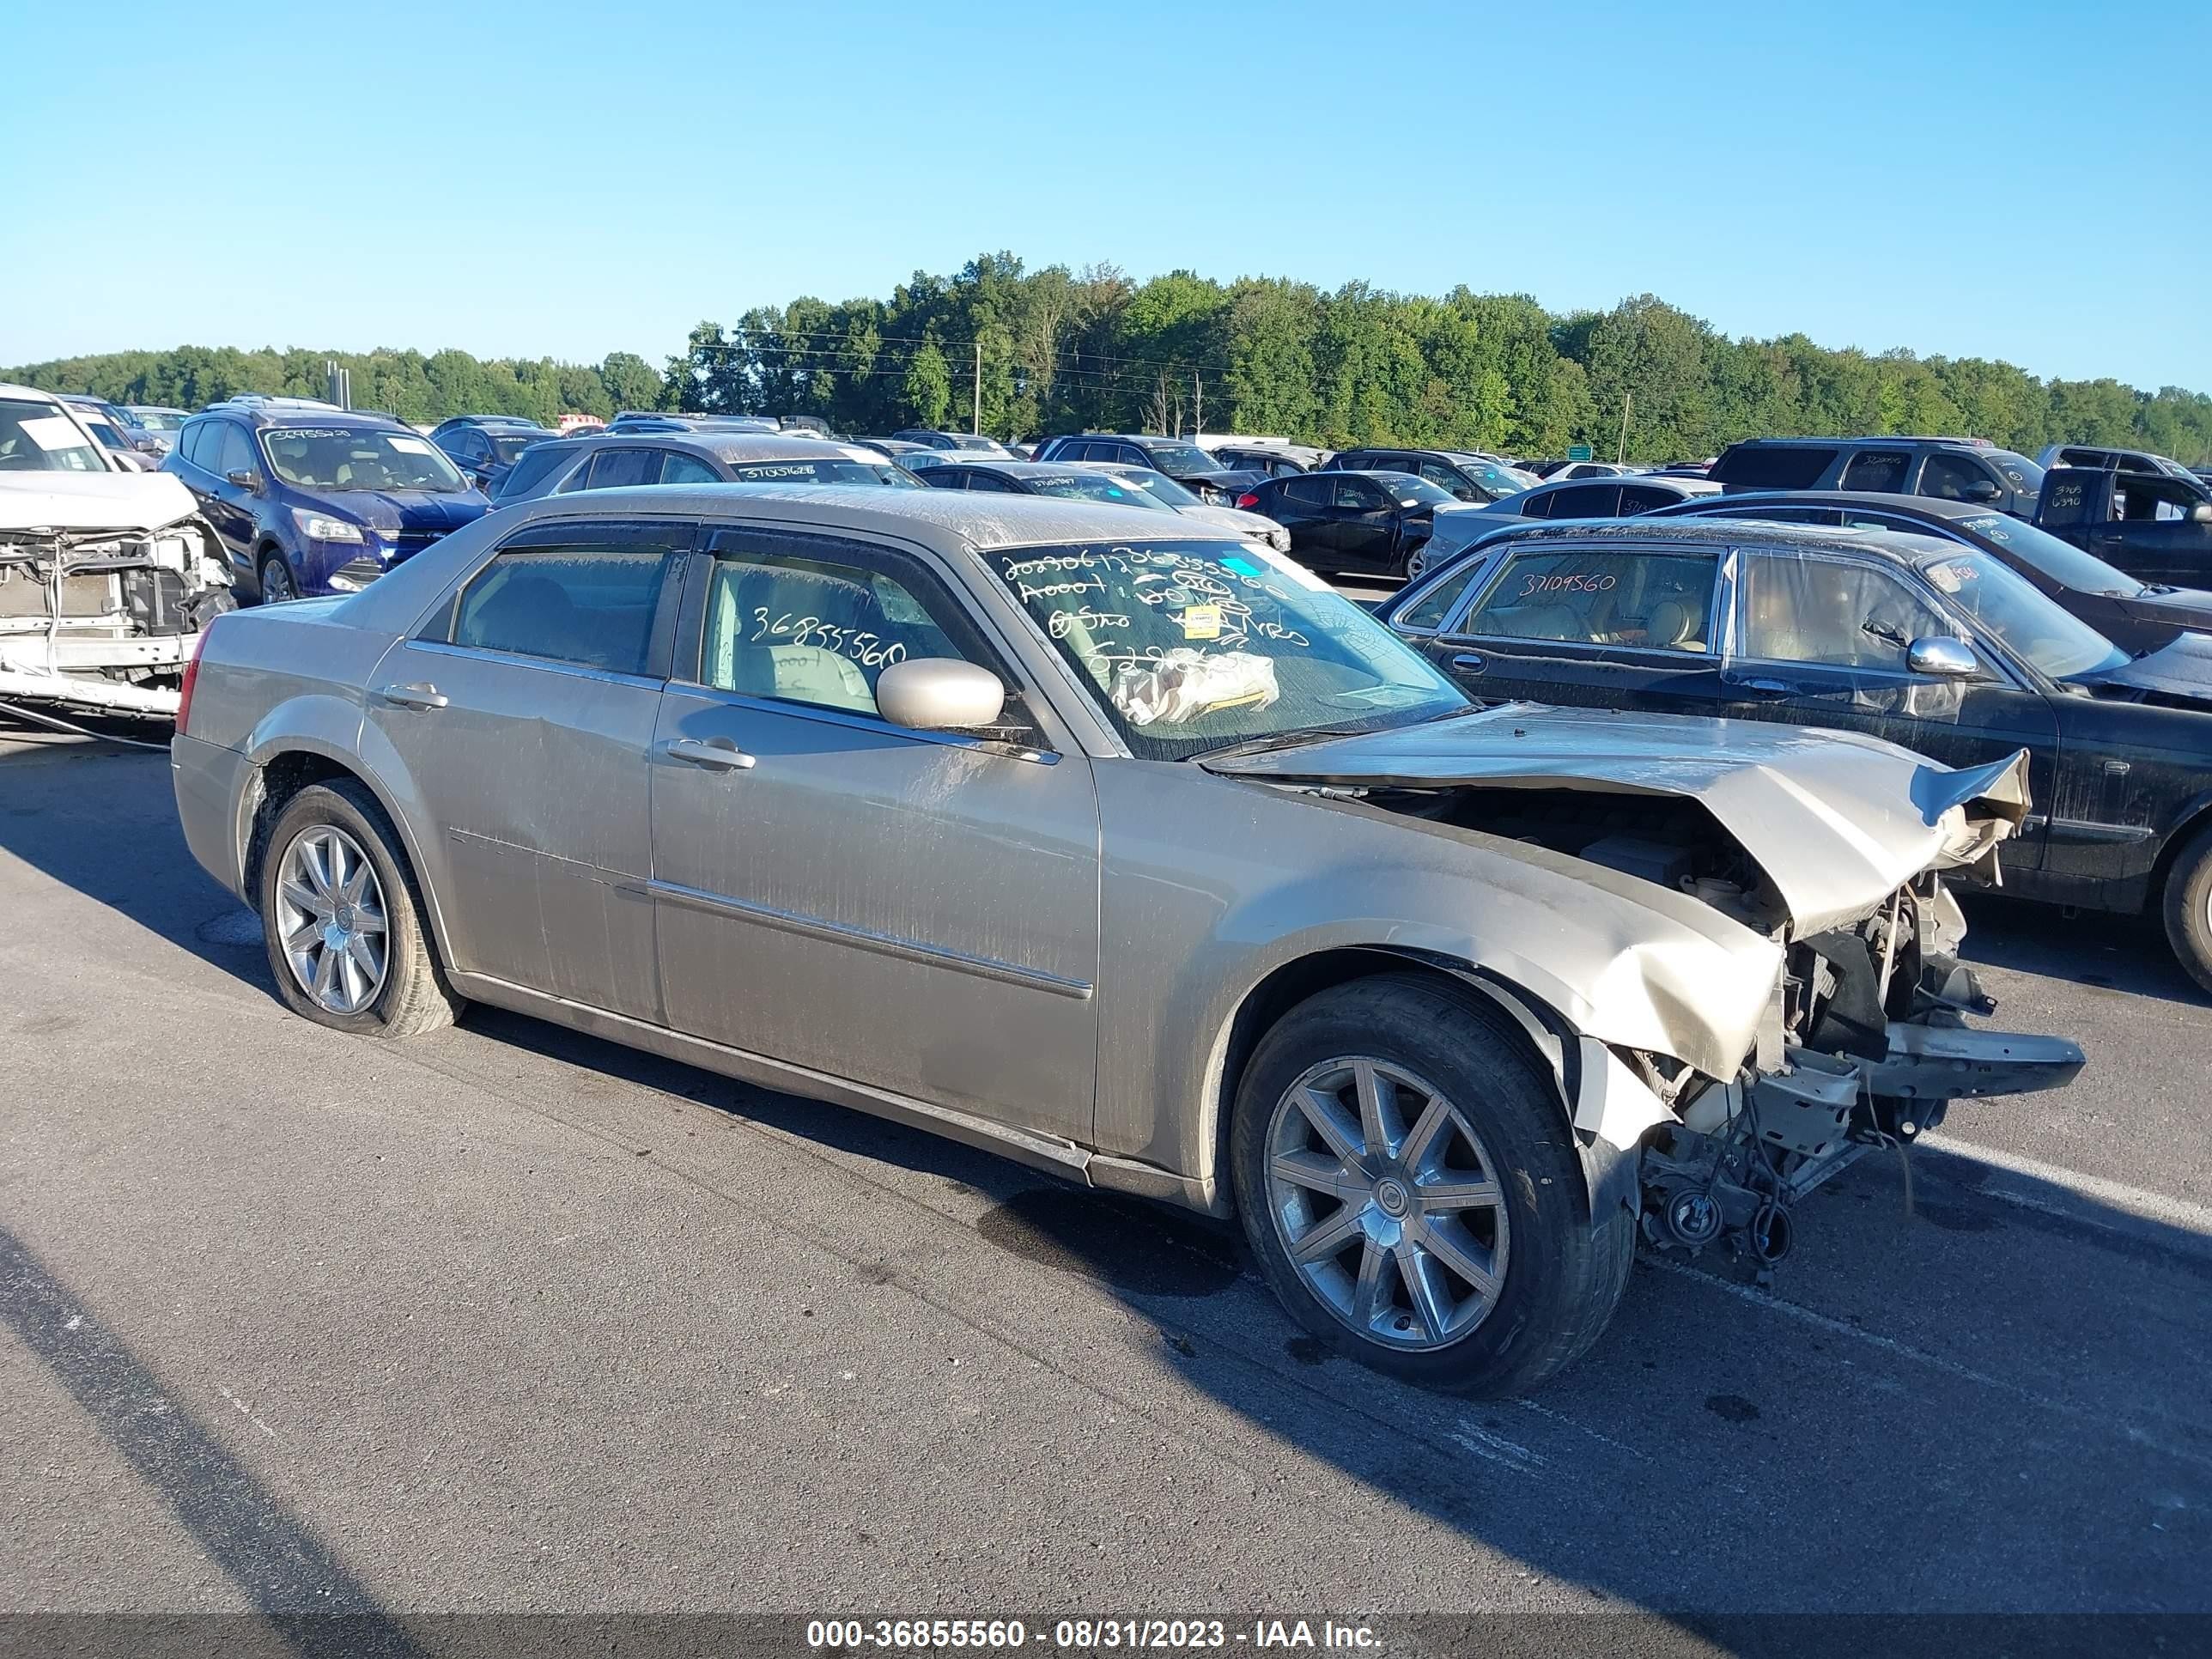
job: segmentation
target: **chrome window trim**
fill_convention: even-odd
[[[1013,984],[1079,1000],[1089,1000],[1095,991],[1092,982],[1072,979],[991,957],[981,957],[848,924],[836,923],[656,878],[645,884],[656,897],[713,913],[734,915],[783,931],[866,950],[905,961],[948,969],[1000,982]]]
[[[650,676],[610,671],[568,661],[413,636],[400,642],[404,647],[463,659],[516,665],[604,683],[629,685],[659,692],[669,682]]]

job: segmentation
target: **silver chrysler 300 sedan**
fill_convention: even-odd
[[[555,496],[466,527],[357,594],[224,616],[205,636],[172,751],[176,798],[194,854],[262,915],[275,982],[291,1007],[338,1032],[394,1038],[429,1030],[473,999],[956,1137],[1083,1182],[1239,1217],[1261,1268],[1298,1321],[1351,1354],[1419,1381],[1489,1394],[1534,1386],[1591,1343],[1621,1293],[1633,1248],[1726,1247],[1768,1262],[1787,1249],[1794,1201],[1866,1148],[1911,1140],[1955,1097],[2052,1088],[2080,1068],[2070,1042],[1970,1029],[1991,1007],[1953,956],[1962,923],[1934,872],[1989,860],[2026,807],[2019,760],[1952,772],[1882,742],[1772,727],[1513,706],[1482,711],[1363,612],[1284,556],[1168,515],[1028,497],[729,485]]]

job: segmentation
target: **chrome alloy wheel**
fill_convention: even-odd
[[[1409,555],[1407,562],[1407,579],[1408,582],[1417,580],[1425,574],[1427,568],[1427,550],[1425,545]]]
[[[1497,1304],[1509,1263],[1509,1219],[1498,1170],[1462,1111],[1437,1089],[1401,1066],[1363,1056],[1325,1060],[1303,1074],[1279,1101],[1267,1129],[1267,1199],[1278,1237],[1310,1289],[1344,1324],[1367,1340],[1404,1350],[1436,1350],[1467,1336]]]
[[[341,1016],[358,1013],[373,1003],[386,981],[388,959],[388,933],[385,903],[374,867],[359,844],[343,829],[320,823],[303,830],[287,847],[279,868],[274,925],[286,960],[299,987],[323,1009]]]

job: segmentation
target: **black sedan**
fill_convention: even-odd
[[[1379,572],[1400,577],[1408,575],[1410,562],[1432,534],[1437,507],[1457,507],[1455,497],[1419,477],[1397,471],[1322,471],[1267,480],[1237,499],[1238,507],[1274,520],[1290,531],[1291,554],[1312,568]]]
[[[2024,748],[2031,753],[2032,811],[2001,854],[2006,890],[2027,899],[2128,914],[2157,907],[2179,961],[2212,991],[2212,641],[2194,634],[2134,659],[1981,548],[1886,530],[1643,516],[1625,521],[1526,526],[1436,571],[1392,602],[1384,618],[1476,697],[1793,722],[1884,738],[1954,767],[1985,763]]]
[[[2212,633],[2212,592],[2146,583],[2033,526],[1982,506],[1919,495],[1878,495],[1845,491],[1773,491],[1693,499],[1658,511],[1656,517],[1745,519],[1830,526],[1869,526],[1934,536],[1994,555],[2068,611],[2087,622],[2131,654],[2141,655],[2170,644],[2184,632]]]

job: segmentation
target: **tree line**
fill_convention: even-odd
[[[327,359],[350,368],[355,402],[424,422],[457,413],[607,414],[625,406],[818,416],[837,431],[871,435],[918,424],[1024,437],[1085,428],[1235,432],[1283,435],[1332,447],[1395,442],[1557,456],[1575,442],[1648,462],[1704,457],[1746,435],[1929,434],[1974,435],[2031,454],[2053,441],[2144,447],[2196,464],[2212,459],[2212,397],[2169,386],[2148,393],[2112,380],[2044,380],[2006,362],[1823,348],[1802,335],[1736,339],[1649,294],[1604,311],[1553,314],[1528,295],[1390,294],[1356,282],[1330,291],[1285,278],[1246,277],[1226,283],[1179,270],[1139,283],[1112,266],[1030,269],[1006,252],[979,257],[952,276],[918,273],[884,299],[797,300],[697,326],[658,371],[638,356],[617,352],[596,366],[389,349],[358,354],[194,348],[76,358],[0,372],[29,385],[190,408],[237,391],[321,396]]]

